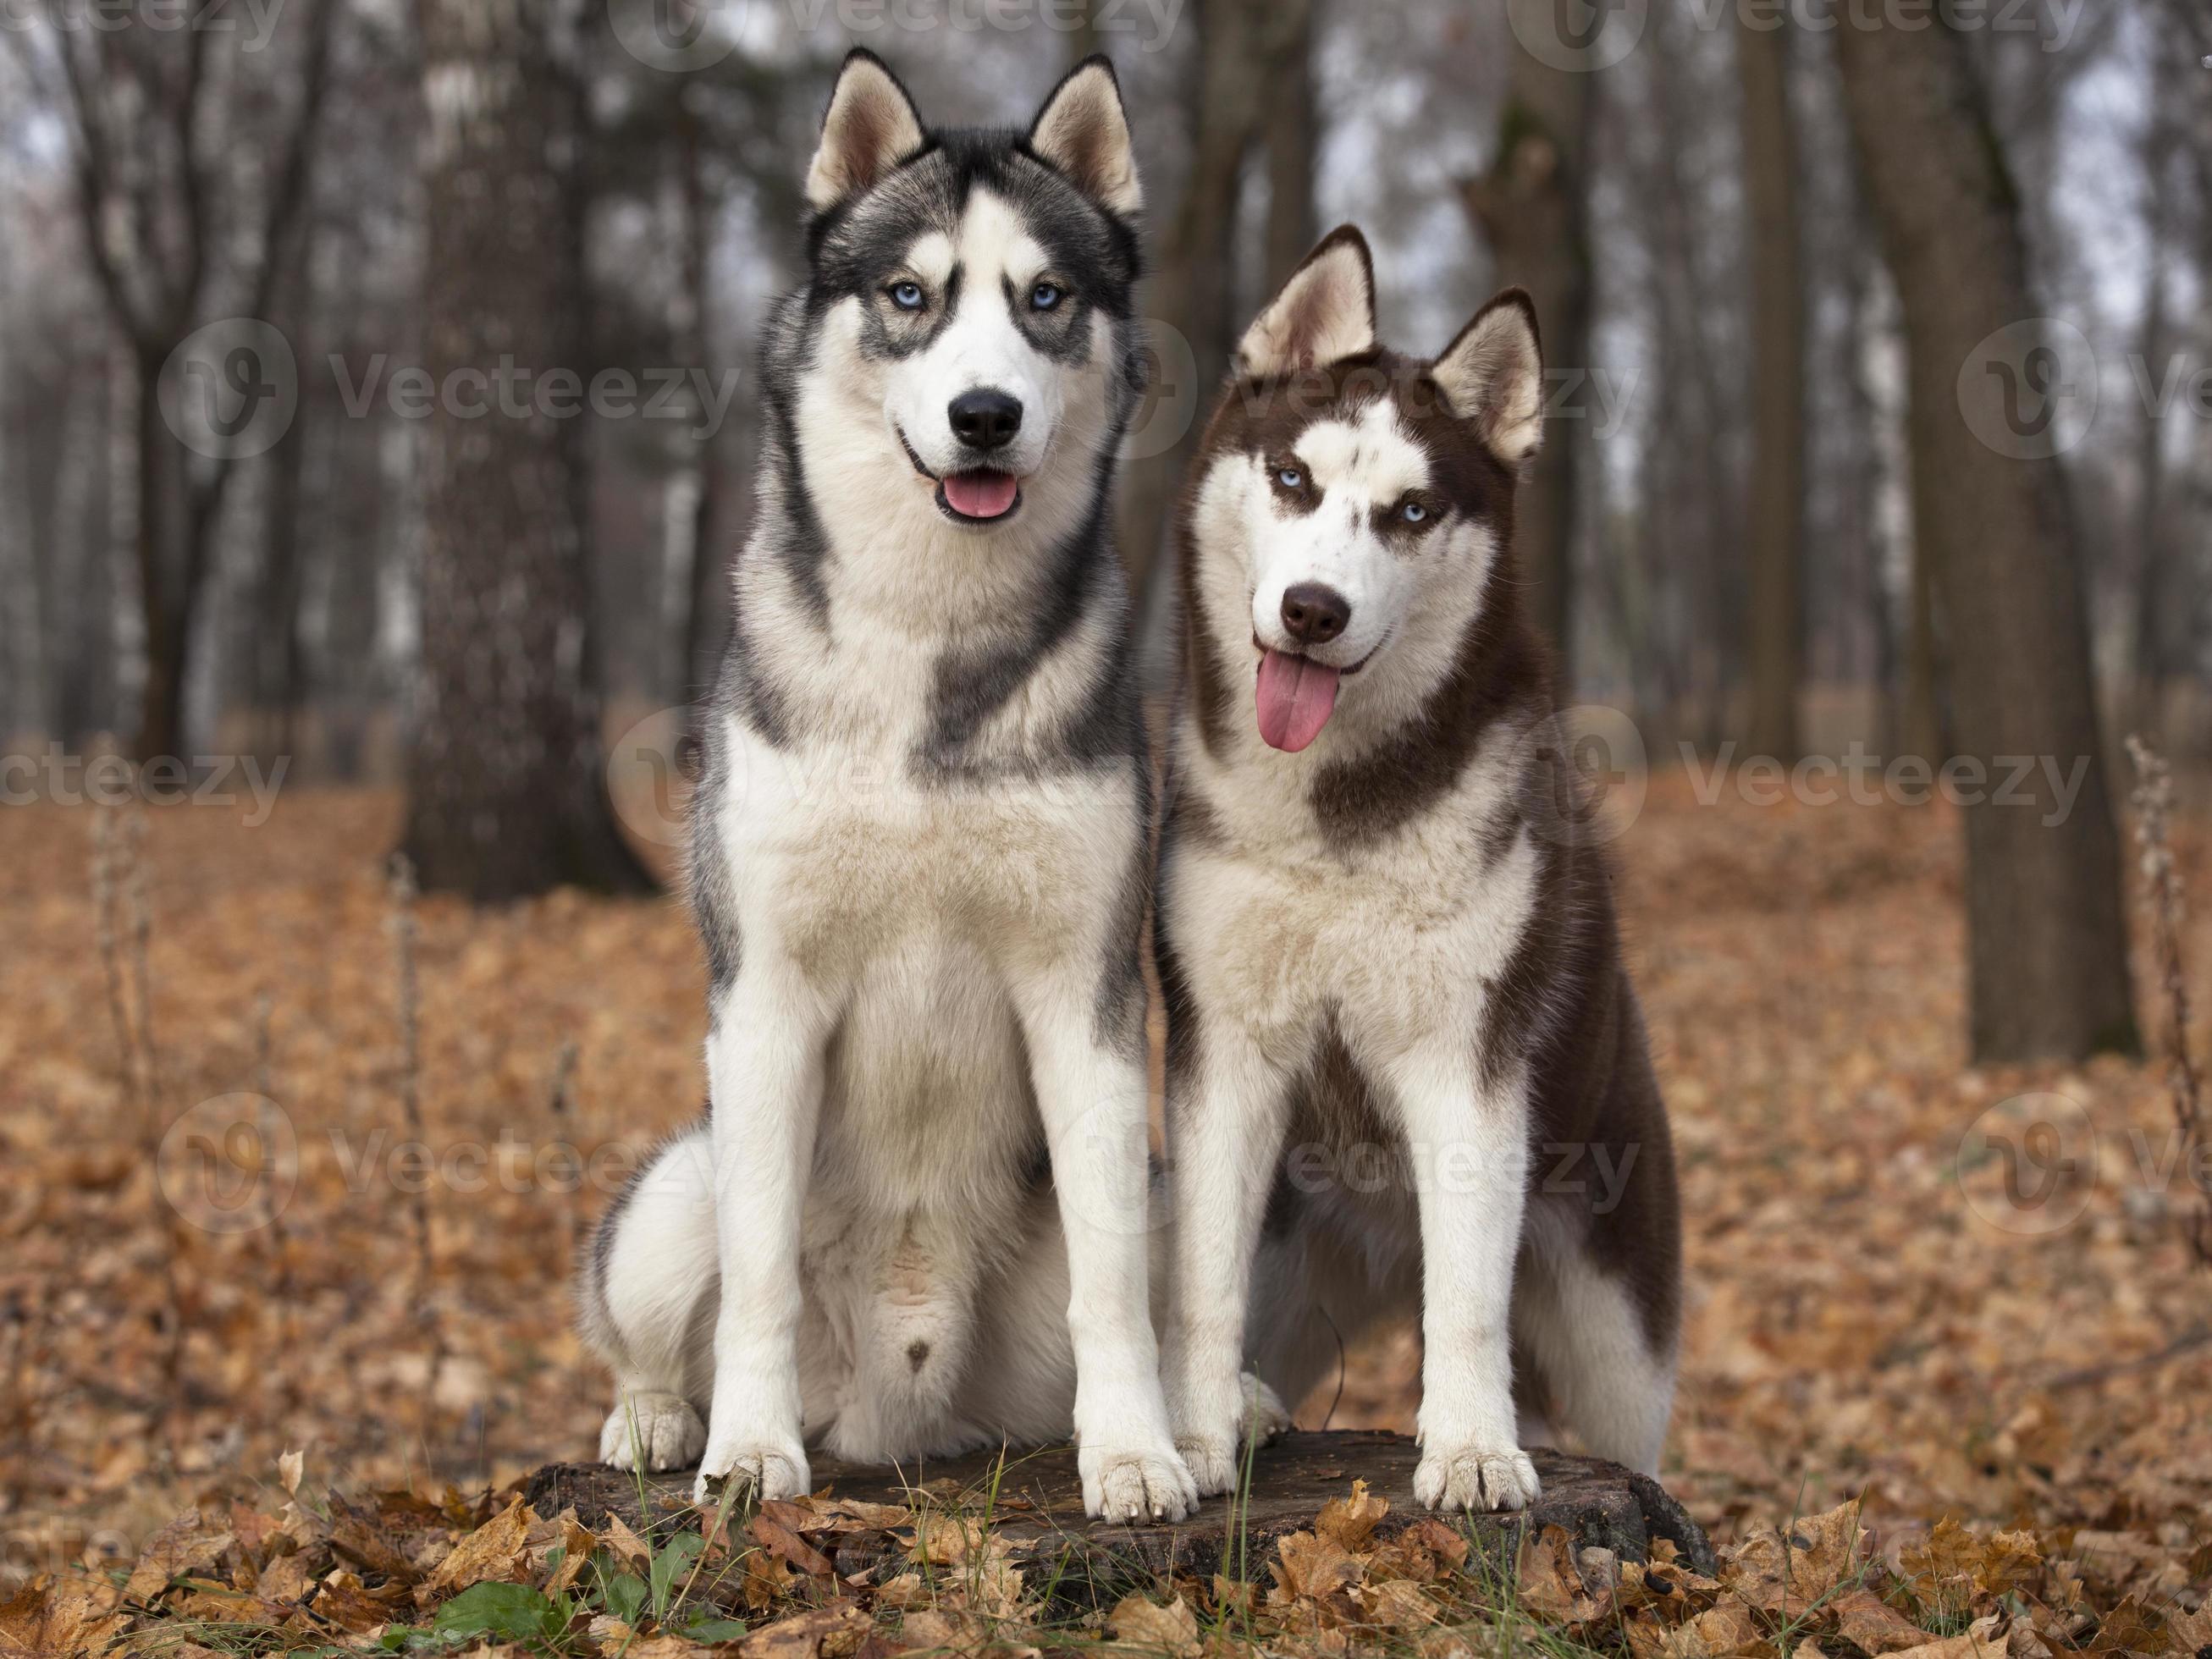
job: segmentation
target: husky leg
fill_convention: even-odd
[[[1535,1228],[1539,1248],[1524,1257],[1525,1279],[1516,1289],[1516,1328],[1548,1384],[1565,1425],[1595,1455],[1655,1476],[1668,1428],[1675,1377],[1675,1356],[1671,1344],[1656,1348],[1626,1281],[1595,1261],[1581,1237],[1560,1237],[1567,1229]]]
[[[1171,1103],[1170,1152],[1174,1167],[1173,1280],[1164,1368],[1175,1438],[1204,1495],[1229,1490],[1237,1480],[1239,1434],[1261,1412],[1256,1376],[1247,1381],[1242,1365],[1260,1229],[1288,1116],[1283,1080],[1244,1034],[1217,1021],[1198,1034],[1198,1071],[1189,1098]],[[1273,1416],[1283,1418],[1280,1401],[1273,1401]]]
[[[1147,1136],[1148,1093],[1141,1049],[1115,1043],[1094,1018],[1091,965],[1062,960],[1035,975],[1018,976],[1013,988],[1030,1055],[1066,1243],[1069,1278],[1068,1326],[1078,1376],[1073,1419],[1086,1512],[1111,1520],[1182,1519],[1198,1500],[1190,1476],[1174,1447],[1159,1379],[1158,1348],[1148,1299],[1150,1206]]]
[[[805,1451],[799,1340],[805,1310],[800,1277],[801,1223],[823,1088],[825,1048],[834,1011],[809,993],[798,970],[748,935],[744,969],[716,1000],[708,1043],[720,1293],[713,1345],[714,1376],[706,1448],[694,1494],[698,1502],[712,1502],[712,1483],[727,1478],[769,1499],[803,1495],[811,1478]]]
[[[1414,1478],[1416,1498],[1431,1509],[1519,1510],[1540,1490],[1533,1465],[1519,1447],[1511,1375],[1510,1315],[1529,1158],[1525,1086],[1520,1078],[1494,1080],[1481,1076],[1473,1054],[1440,1046],[1398,1057],[1387,1069],[1407,1134],[1417,1188],[1423,1255],[1423,1396],[1418,1419],[1424,1453]]]
[[[703,1449],[706,1432],[697,1408],[708,1398],[712,1376],[704,1321],[716,1288],[716,1237],[709,1140],[703,1126],[670,1142],[637,1171],[601,1220],[586,1254],[578,1285],[583,1335],[617,1376],[617,1401],[603,1430],[599,1457],[617,1468],[659,1471],[688,1467]]]

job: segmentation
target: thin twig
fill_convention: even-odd
[[[2130,797],[2137,812],[2136,831],[2147,908],[2152,921],[2159,975],[2169,1007],[2168,1088],[2179,1135],[2178,1167],[2191,1170],[2199,1201],[2185,1227],[2198,1263],[2212,1268],[2212,1171],[2195,1170],[2194,1151],[2202,1140],[2202,1079],[2191,1051],[2191,1007],[2184,963],[2184,924],[2185,896],[2167,833],[2172,809],[2172,781],[2168,764],[2138,736],[2130,735],[2126,743],[2139,780]]]
[[[403,853],[392,855],[389,884],[390,927],[394,943],[398,1021],[402,1048],[399,1084],[403,1115],[409,1137],[420,1146],[428,1146],[421,1097],[421,1055],[418,977],[416,957],[417,930],[414,908],[417,890],[413,864]],[[427,1183],[417,1183],[411,1205],[416,1248],[416,1293],[430,1351],[425,1388],[425,1413],[431,1408],[445,1357],[442,1328],[434,1299],[430,1212]]]
[[[2073,1370],[2051,1376],[2037,1386],[2047,1390],[2057,1390],[2105,1382],[2122,1376],[2140,1374],[2212,1343],[2212,1328],[2197,1324],[2157,1352],[2130,1360]]]
[[[153,1024],[150,958],[151,921],[145,849],[149,822],[143,806],[133,806],[123,819],[124,860],[122,886],[130,916],[131,964],[137,1008],[137,1033],[144,1071],[146,1109],[156,1121],[153,1126],[158,1140],[160,1107],[160,1073]]]
[[[278,1322],[278,1338],[283,1352],[295,1352],[293,1288],[283,1221],[283,1206],[277,1200],[276,1189],[279,1110],[274,1092],[272,1036],[273,1000],[265,990],[257,995],[254,1009],[255,1053],[254,1090],[259,1097],[258,1126],[267,1213],[264,1226],[263,1243],[269,1267],[270,1291]],[[267,1369],[279,1392],[279,1413],[288,1412],[291,1402],[290,1367],[279,1364]]]
[[[550,1113],[557,1142],[568,1146],[577,1160],[580,1191],[581,1153],[574,1131],[573,1115],[573,1085],[580,1052],[574,1039],[565,1040],[559,1053],[550,1088]],[[572,1194],[571,1201],[563,1206],[568,1261],[574,1263],[580,1233],[578,1205]]]
[[[161,1278],[166,1300],[162,1398],[172,1404],[181,1400],[185,1336],[180,1294],[178,1218],[167,1203],[161,1176],[164,1128],[152,1012],[149,884],[144,848],[149,829],[143,806],[121,815],[104,805],[94,811],[93,881],[97,942],[103,963],[111,1016],[123,1054],[126,1102],[136,1115],[161,1251]],[[126,909],[129,990],[125,989]]]
[[[121,1087],[134,1117],[143,1123],[144,1113],[136,1042],[127,1010],[119,943],[117,862],[118,856],[114,811],[102,805],[95,810],[92,820],[93,850],[91,879],[94,910],[95,945],[102,963],[111,1021],[116,1040]]]

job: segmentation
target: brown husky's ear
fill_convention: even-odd
[[[1512,287],[1491,300],[1429,371],[1456,416],[1473,423],[1485,443],[1509,466],[1517,467],[1534,455],[1540,444],[1543,387],[1540,341],[1533,302],[1524,289]]]
[[[1329,233],[1291,276],[1284,289],[1247,331],[1237,350],[1240,372],[1249,378],[1263,379],[1323,366],[1372,349],[1376,340],[1371,253],[1359,229],[1347,223]]]
[[[1128,125],[1116,76],[1109,58],[1101,52],[1085,59],[1069,73],[1047,98],[1034,123],[1027,142],[1036,155],[1067,178],[1089,198],[1115,215],[1129,218],[1142,210],[1143,200]]]
[[[818,145],[805,185],[806,201],[817,213],[875,185],[900,161],[923,147],[926,134],[907,90],[882,61],[864,49],[855,49],[845,59],[832,94]]]

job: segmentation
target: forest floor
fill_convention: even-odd
[[[403,1629],[440,1600],[394,1601],[391,1585],[530,1580],[569,1650],[672,1654],[737,1628],[653,1622],[650,1606],[575,1600],[612,1562],[657,1592],[672,1568],[489,1498],[538,1464],[590,1455],[609,1396],[570,1330],[565,1282],[574,1243],[642,1148],[698,1110],[702,1018],[699,951],[675,899],[607,902],[568,892],[497,913],[429,897],[414,907],[420,1129],[410,1127],[392,895],[382,868],[398,810],[389,793],[296,790],[252,828],[247,808],[167,807],[111,823],[120,1002],[151,1079],[135,1073],[118,1036],[95,895],[94,811],[36,805],[0,814],[0,1647],[93,1650],[156,1602],[189,1621],[167,1640],[241,1650]],[[1978,1068],[1966,1061],[1960,825],[1945,807],[1700,805],[1689,777],[1662,774],[1619,843],[1626,921],[1674,1126],[1684,1190],[1689,1289],[1680,1391],[1662,1478],[1733,1561],[1727,1589],[1537,1583],[1552,1641],[1665,1653],[1899,1651],[1942,1637],[1960,1654],[2049,1646],[2203,1653],[2212,1629],[2212,1274],[2192,1267],[2181,1228],[2193,1200],[2157,1063]],[[1343,1652],[1348,1631],[1389,1625],[1387,1580],[1430,1585],[1415,1646],[1486,1628],[1430,1573],[1360,1556],[1357,1508],[1316,1536],[1344,1540],[1356,1568],[1316,1587],[1311,1562],[1278,1564],[1274,1645]],[[895,1597],[828,1607],[775,1638],[794,1552],[739,1548],[756,1652],[849,1654],[855,1626],[896,1627]],[[1305,1426],[1412,1426],[1417,1369],[1409,1333],[1365,1346],[1297,1414]],[[1753,1593],[1778,1528],[1825,1577],[1826,1623],[1778,1616]],[[2192,818],[2176,832],[2199,907],[2189,960],[2212,967],[2212,834]],[[1120,1621],[1124,1638],[1178,1652],[1218,1634],[1224,1604],[1192,1586],[1200,1627]],[[1996,1144],[2030,1133],[2063,1148],[2079,1179],[2011,1172]],[[987,1600],[955,1601],[907,1635],[969,1646]],[[1913,1624],[1840,1626],[1836,1608],[1861,1589]],[[218,1640],[261,1619],[291,1633]],[[283,1153],[258,1176],[258,1131]]]

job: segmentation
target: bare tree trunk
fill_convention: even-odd
[[[1315,198],[1315,172],[1320,130],[1315,72],[1316,0],[1301,7],[1269,95],[1263,137],[1267,159],[1269,192],[1265,254],[1265,293],[1279,291],[1316,244],[1319,235]]]
[[[1921,493],[1917,484],[1914,490],[1913,531],[1906,590],[1907,611],[1901,731],[1903,753],[1924,759],[1932,767],[1950,758],[1940,690],[1942,680],[1932,568],[1933,553],[1919,508]]]
[[[1788,88],[1791,39],[1786,15],[1761,21],[1746,14],[1738,28],[1747,228],[1753,295],[1751,389],[1753,453],[1746,512],[1746,548],[1748,557],[1746,646],[1750,702],[1747,742],[1751,752],[1794,763],[1800,748],[1799,708],[1803,629],[1802,592],[1806,431],[1804,399],[1805,295],[1796,199],[1797,151]]]
[[[183,451],[168,432],[159,409],[158,380],[165,356],[157,347],[140,343],[130,354],[135,392],[136,565],[144,632],[145,677],[135,750],[140,763],[181,755],[184,689],[191,623],[184,611],[191,597],[190,585],[173,580],[167,554],[182,518]]]
[[[1494,253],[1499,282],[1525,287],[1534,301],[1547,371],[1589,368],[1590,266],[1587,219],[1588,169],[1597,74],[1547,65],[1516,41],[1496,153],[1487,173],[1461,185],[1464,209]],[[1516,553],[1527,581],[1532,614],[1555,646],[1564,671],[1571,667],[1577,452],[1571,423],[1553,422],[1517,504]],[[1564,13],[1587,9],[1581,0],[1554,0]],[[1572,17],[1562,15],[1559,39],[1573,39]]]
[[[2172,666],[2166,555],[2161,527],[2167,492],[2166,424],[2157,408],[2145,407],[2137,438],[2137,495],[2134,537],[2136,573],[2129,726],[2161,743],[2157,726],[2163,709],[2165,683]],[[2146,228],[2148,289],[2138,343],[2142,371],[2154,386],[2165,368],[2170,346],[2172,299],[2168,261],[2178,213],[2175,172],[2180,152],[2185,89],[2180,82],[2182,39],[2166,40],[2163,16],[2154,11],[2149,17],[2155,31],[2154,82],[2141,154],[2148,196]],[[2203,210],[2212,216],[2212,201]]]
[[[1976,434],[1960,397],[1961,370],[1995,331],[2033,316],[2016,198],[1960,37],[1941,24],[1923,31],[1845,27],[1832,36],[1863,173],[1902,301],[1905,320],[1916,532],[1945,622],[1956,753],[1982,767],[1988,785],[1966,810],[1972,1048],[1977,1060],[2001,1061],[2138,1048],[2119,882],[2119,851],[2100,747],[2075,532],[2057,460],[2013,459]],[[2000,790],[2022,759],[2031,763],[2010,790]]]
[[[1100,27],[1100,0],[1079,0],[1067,33],[1067,60],[1071,66],[1079,64],[1090,56],[1107,49],[1104,34]]]
[[[1196,406],[1190,424],[1166,452],[1133,460],[1127,470],[1121,518],[1123,552],[1140,606],[1162,551],[1172,502],[1196,441],[1197,425],[1228,368],[1235,340],[1235,234],[1243,161],[1263,123],[1265,104],[1285,54],[1303,34],[1311,0],[1201,0],[1193,6],[1200,30],[1198,112],[1191,167],[1181,201],[1162,234],[1158,267],[1147,301],[1151,319],[1169,339],[1158,372],[1171,380],[1193,374],[1193,386],[1160,389],[1194,392]],[[1191,368],[1180,367],[1175,340],[1188,343]]]
[[[650,881],[617,830],[605,786],[597,704],[587,686],[586,580],[575,471],[580,444],[532,398],[521,413],[491,412],[471,420],[443,398],[426,434],[426,533],[422,577],[422,666],[404,844],[425,889],[460,892],[482,902],[514,899],[570,883],[610,890],[641,890]],[[425,340],[428,369],[438,385],[459,371],[496,372],[502,356],[538,375],[578,365],[578,270],[574,258],[574,100],[554,57],[554,0],[523,0],[486,9],[477,0],[418,0],[428,111]]]
[[[690,501],[688,586],[678,695],[688,701],[705,690],[721,647],[729,562],[715,542],[722,479],[718,431],[696,440],[690,462],[696,477]],[[714,362],[710,260],[716,203],[708,187],[703,137],[696,112],[679,104],[677,118],[681,255],[684,276],[684,327],[679,331],[690,361],[704,368]]]

